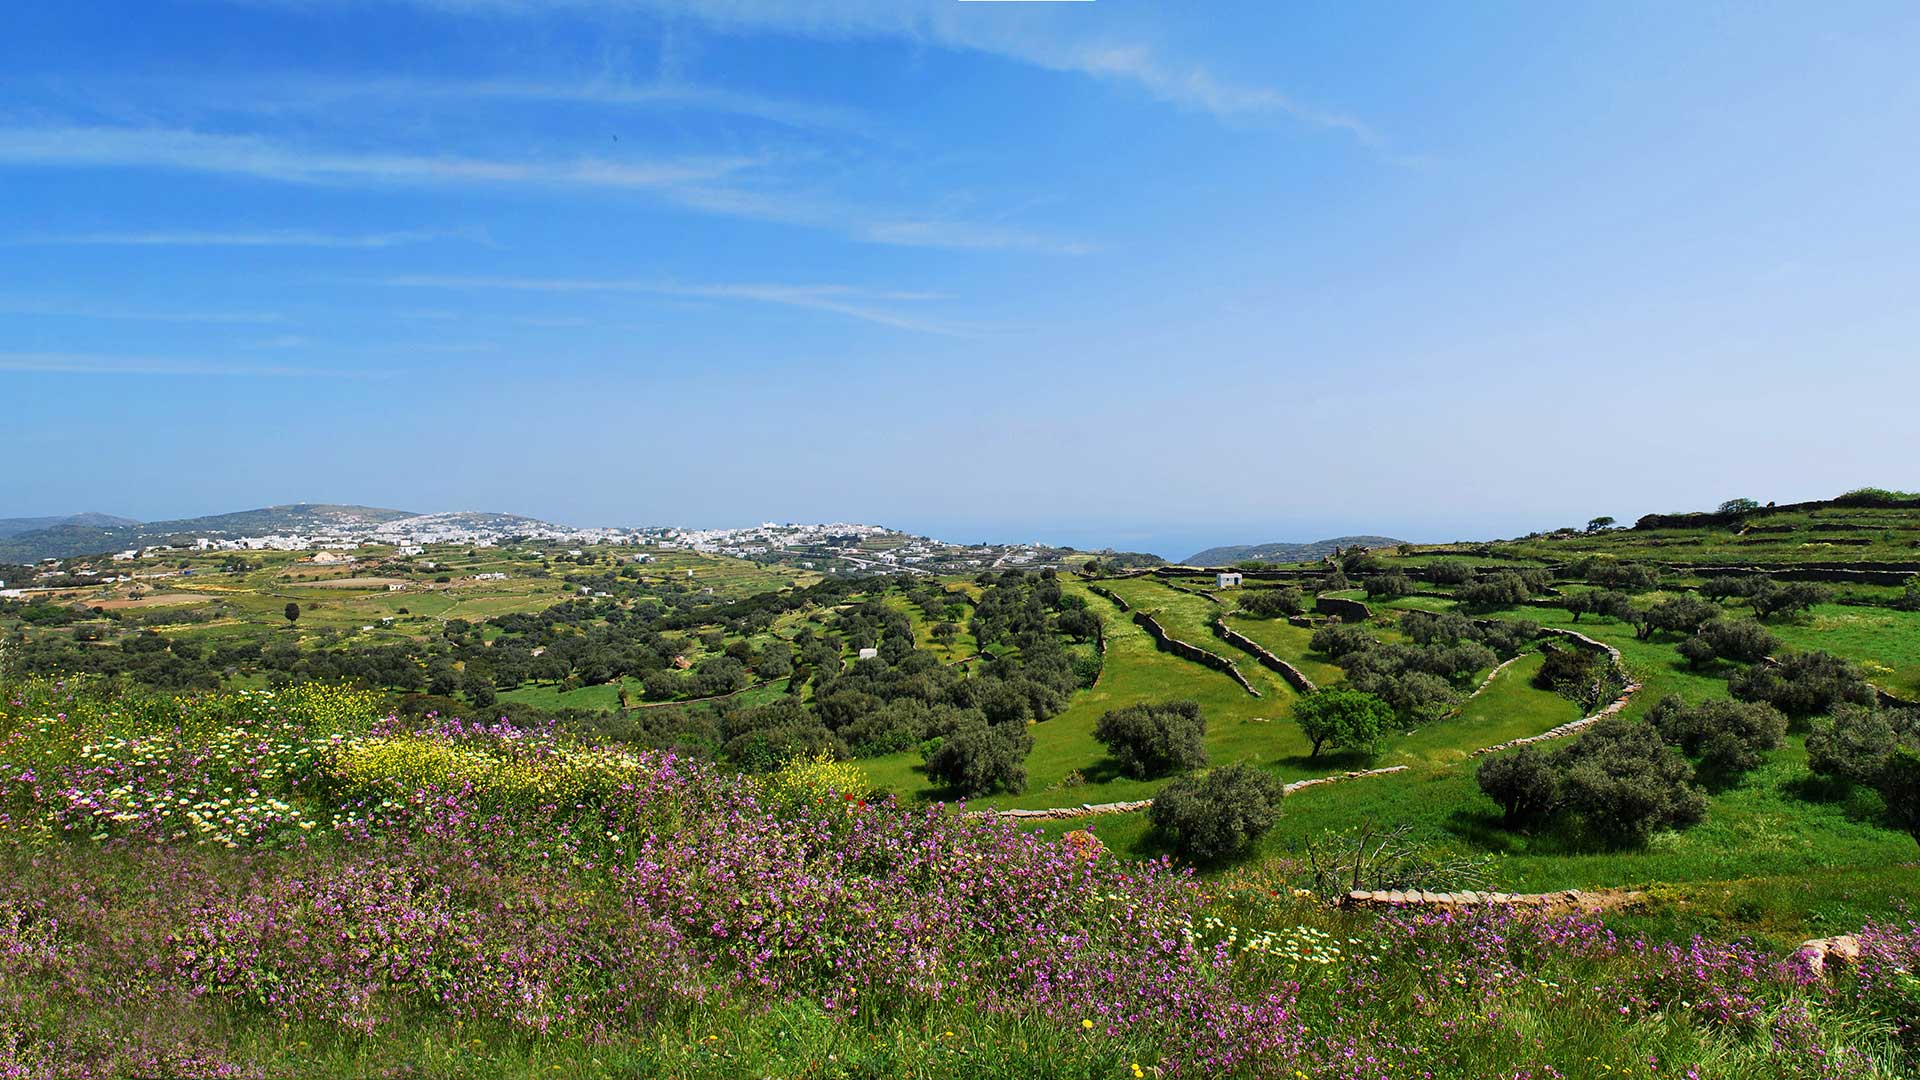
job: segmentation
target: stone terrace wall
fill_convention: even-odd
[[[1162,649],[1184,658],[1230,675],[1252,696],[1261,697],[1260,692],[1251,684],[1231,661],[1217,654],[1171,636],[1156,620],[1143,611],[1135,611],[1133,615],[1133,621],[1147,630]]]
[[[1595,713],[1567,723],[1540,734],[1516,739],[1473,751],[1469,756],[1476,757],[1524,745],[1566,737],[1620,712],[1642,687],[1639,683],[1630,681],[1623,689],[1619,697]],[[1573,642],[1577,648],[1606,653],[1616,665],[1625,670],[1621,655],[1616,648],[1571,630],[1550,627],[1541,629],[1542,635],[1563,637]]]
[[[1212,625],[1216,634],[1228,643],[1251,654],[1264,666],[1280,675],[1288,684],[1301,693],[1314,693],[1317,689],[1317,685],[1290,663],[1278,657],[1254,641],[1228,627],[1223,617],[1217,616]]]
[[[1338,617],[1347,622],[1362,622],[1371,618],[1372,612],[1366,604],[1350,599],[1327,596],[1317,596],[1314,602],[1317,613]]]
[[[1103,597],[1115,604],[1123,612],[1130,612],[1131,608],[1127,601],[1111,591],[1098,585],[1089,584],[1088,589],[1095,594]]]
[[[1017,809],[969,811],[972,815],[989,815],[1028,820],[1056,820],[1134,812],[1148,808],[1153,804],[1151,799],[1035,809]],[[1284,785],[1284,794],[1289,795],[1301,789],[1371,776],[1387,774],[1406,770],[1409,766],[1400,765],[1376,769],[1355,771],[1327,776],[1304,779]]]

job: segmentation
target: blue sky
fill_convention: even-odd
[[[1183,554],[1208,545],[1377,531],[1417,539],[1487,536],[1722,501],[1818,497],[1863,484],[1919,488],[1920,10],[1910,5],[1340,5],[961,2],[957,0],[263,0],[10,5],[0,58],[0,517],[98,510],[151,520],[296,500],[506,510],[588,525],[866,519],[959,540],[1035,538]]]

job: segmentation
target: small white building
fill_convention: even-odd
[[[1242,574],[1238,572],[1221,572],[1216,574],[1216,584],[1218,588],[1224,588],[1239,587],[1242,582]]]
[[[392,592],[400,592],[405,590],[407,586],[404,582],[393,582],[386,586],[387,591]]]
[[[859,650],[857,659],[864,660],[877,658],[878,654],[878,649],[873,647],[867,647]]]

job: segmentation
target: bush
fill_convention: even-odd
[[[1763,762],[1765,753],[1781,746],[1787,729],[1787,718],[1770,704],[1711,699],[1689,707],[1679,696],[1669,695],[1656,704],[1649,717],[1664,741],[1699,761],[1700,773],[1723,783],[1732,783]]]
[[[1369,599],[1381,597],[1389,599],[1406,596],[1413,591],[1413,584],[1406,574],[1397,570],[1368,576],[1363,581],[1363,586]]]
[[[1743,576],[1719,575],[1707,579],[1701,586],[1699,590],[1702,596],[1715,600],[1746,597],[1752,594],[1753,590],[1765,579]]]
[[[1883,769],[1878,788],[1890,816],[1898,827],[1904,829],[1920,843],[1920,753],[1912,749],[1904,748],[1893,753]]]
[[[987,724],[982,720],[943,738],[925,756],[926,772],[950,792],[963,798],[1000,791],[1019,793],[1026,788],[1025,758],[1032,746],[1032,737],[1018,724]]]
[[[1310,649],[1332,658],[1336,659],[1374,647],[1379,643],[1361,627],[1334,622],[1315,631],[1310,640]]]
[[[1821,651],[1812,651],[1792,655],[1778,665],[1755,665],[1735,675],[1729,685],[1734,696],[1743,700],[1767,702],[1791,717],[1804,717],[1832,712],[1836,706],[1846,702],[1870,707],[1875,700],[1873,691],[1850,662]]]
[[[1292,716],[1311,743],[1310,757],[1317,756],[1322,748],[1329,745],[1337,749],[1372,749],[1393,719],[1393,709],[1379,697],[1350,688],[1328,688],[1302,697],[1293,705]]]
[[[1777,639],[1757,621],[1714,618],[1702,624],[1693,637],[1679,644],[1678,650],[1691,666],[1702,667],[1718,659],[1750,663],[1758,662],[1772,653],[1778,646]]]
[[[1679,596],[1660,601],[1648,609],[1637,614],[1634,619],[1638,639],[1647,640],[1657,631],[1691,634],[1707,622],[1722,615],[1724,611],[1717,604],[1691,596]]]
[[[1527,600],[1531,593],[1525,580],[1517,573],[1504,571],[1480,578],[1458,590],[1457,595],[1466,606],[1475,610],[1491,610],[1517,605]]]
[[[1241,595],[1238,605],[1240,611],[1255,617],[1270,618],[1300,615],[1305,609],[1305,598],[1299,589],[1288,586],[1276,588],[1248,590]]]
[[[1470,565],[1456,560],[1440,560],[1429,565],[1428,572],[1431,580],[1438,584],[1453,586],[1463,585],[1474,578],[1474,570]]]
[[[1639,840],[1659,829],[1692,826],[1704,817],[1707,805],[1705,794],[1694,784],[1694,768],[1664,743],[1653,727],[1613,716],[1594,725],[1579,739],[1556,755],[1556,764],[1561,768],[1567,808],[1581,814],[1590,833],[1624,841]]]
[[[1192,770],[1206,765],[1205,722],[1197,702],[1183,700],[1157,704],[1139,704],[1108,712],[1098,720],[1094,737],[1105,746],[1124,774],[1139,780]]]
[[[1476,777],[1481,790],[1502,807],[1504,824],[1509,828],[1525,827],[1545,819],[1559,807],[1563,798],[1560,774],[1547,754],[1528,744],[1512,752],[1489,757],[1479,767]]]
[[[1628,621],[1632,620],[1634,609],[1630,597],[1624,592],[1602,589],[1595,589],[1572,594],[1565,598],[1563,605],[1573,616],[1576,623],[1584,615],[1588,614]]]
[[[1646,591],[1658,586],[1660,579],[1658,570],[1648,565],[1630,562],[1615,562],[1597,558],[1583,561],[1572,567],[1576,575],[1601,588],[1634,591]]]
[[[834,798],[863,797],[870,787],[859,767],[849,762],[838,761],[831,754],[822,752],[808,757],[797,757],[788,761],[762,781],[762,789],[774,805],[794,810]]]
[[[1236,763],[1201,776],[1178,779],[1160,790],[1147,814],[1154,831],[1180,856],[1195,863],[1213,863],[1242,854],[1273,825],[1279,815],[1285,788],[1277,779],[1246,764]]]
[[[1761,618],[1794,615],[1828,599],[1828,590],[1818,584],[1801,582],[1783,584],[1763,578],[1748,595],[1754,610]]]
[[[1592,681],[1600,657],[1581,649],[1549,646],[1542,646],[1544,662],[1531,681],[1534,688],[1565,694]]]
[[[1832,720],[1809,733],[1806,742],[1810,769],[1816,774],[1848,785],[1876,786],[1889,759],[1901,747],[1920,749],[1920,710],[1883,710],[1852,704],[1841,704],[1834,709]]]

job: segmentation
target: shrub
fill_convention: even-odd
[[[1907,748],[1902,748],[1891,755],[1884,767],[1877,787],[1895,824],[1920,842],[1920,752]]]
[[[1517,605],[1526,601],[1531,594],[1526,582],[1519,574],[1507,570],[1480,578],[1458,590],[1458,595],[1462,603],[1474,610],[1490,610]]]
[[[1576,574],[1593,584],[1608,589],[1618,589],[1630,591],[1646,591],[1658,586],[1660,579],[1658,570],[1645,564],[1630,562],[1616,562],[1600,559],[1591,559],[1576,564],[1574,568]]]
[[[1701,586],[1699,590],[1702,596],[1716,600],[1749,596],[1764,579],[1741,576],[1719,575],[1707,579]]]
[[[1502,807],[1504,824],[1509,828],[1520,828],[1543,820],[1558,808],[1562,800],[1562,788],[1560,774],[1547,754],[1530,745],[1514,751],[1489,757],[1479,766],[1476,777],[1481,790]]]
[[[1664,742],[1653,727],[1614,716],[1599,722],[1555,757],[1561,769],[1567,808],[1581,814],[1589,832],[1623,841],[1638,840],[1659,829],[1686,827],[1703,819],[1707,804],[1705,794],[1694,784],[1694,769]]]
[[[1158,704],[1138,704],[1104,714],[1096,724],[1095,738],[1106,746],[1123,774],[1139,780],[1203,767],[1206,763],[1205,722],[1197,702],[1182,700]]]
[[[1690,707],[1676,695],[1669,695],[1656,704],[1649,717],[1664,741],[1699,761],[1701,774],[1723,782],[1733,782],[1763,762],[1765,752],[1779,748],[1787,730],[1787,718],[1770,704],[1711,699]]]
[[[1379,643],[1361,627],[1334,622],[1315,631],[1310,640],[1310,649],[1336,659],[1374,647]]]
[[[1761,580],[1748,595],[1755,612],[1762,618],[1794,615],[1828,599],[1828,590],[1818,584],[1801,582],[1783,584],[1770,580]]]
[[[1289,586],[1276,588],[1247,590],[1239,599],[1239,610],[1254,617],[1269,618],[1299,615],[1305,610],[1305,598],[1299,589]]]
[[[1213,863],[1244,853],[1278,818],[1285,788],[1277,779],[1246,764],[1236,763],[1200,776],[1178,779],[1160,790],[1147,814],[1154,831],[1182,857],[1195,863]]]
[[[1000,791],[1019,794],[1026,786],[1025,757],[1031,748],[1032,738],[1021,724],[991,724],[977,722],[944,738],[925,755],[926,770],[931,777],[957,796],[968,797]]]
[[[1531,681],[1534,688],[1565,694],[1592,681],[1595,667],[1599,661],[1598,656],[1582,649],[1543,646],[1544,662]]]
[[[1729,684],[1734,696],[1747,701],[1765,701],[1792,717],[1804,717],[1832,712],[1838,704],[1849,703],[1871,706],[1875,700],[1873,691],[1850,662],[1818,650],[1792,655],[1778,665],[1756,665],[1736,674]]]
[[[1691,666],[1700,667],[1719,659],[1750,663],[1758,662],[1772,653],[1779,646],[1776,638],[1757,621],[1714,618],[1702,624],[1694,636],[1679,644],[1678,650]]]
[[[1387,702],[1372,694],[1353,689],[1336,687],[1320,690],[1299,699],[1293,706],[1292,716],[1311,743],[1310,757],[1316,756],[1325,745],[1338,749],[1372,749],[1393,719],[1393,711]]]
[[[1626,621],[1632,620],[1634,610],[1631,600],[1626,593],[1608,589],[1595,589],[1568,595],[1562,604],[1573,616],[1576,623],[1584,615],[1590,614]]]
[[[1384,597],[1389,599],[1406,596],[1414,590],[1411,580],[1402,572],[1395,570],[1366,577],[1362,582],[1368,598]]]
[[[1643,640],[1651,638],[1656,631],[1691,634],[1708,621],[1720,616],[1724,612],[1717,604],[1691,596],[1679,596],[1660,601],[1635,616],[1636,636]]]
[[[1454,586],[1465,584],[1474,577],[1474,571],[1469,564],[1455,560],[1440,560],[1429,565],[1428,573],[1432,581],[1439,584]]]
[[[1920,710],[1882,710],[1849,703],[1836,706],[1831,721],[1817,727],[1808,734],[1806,742],[1810,769],[1816,774],[1849,785],[1876,786],[1889,758],[1903,746],[1920,749]]]

